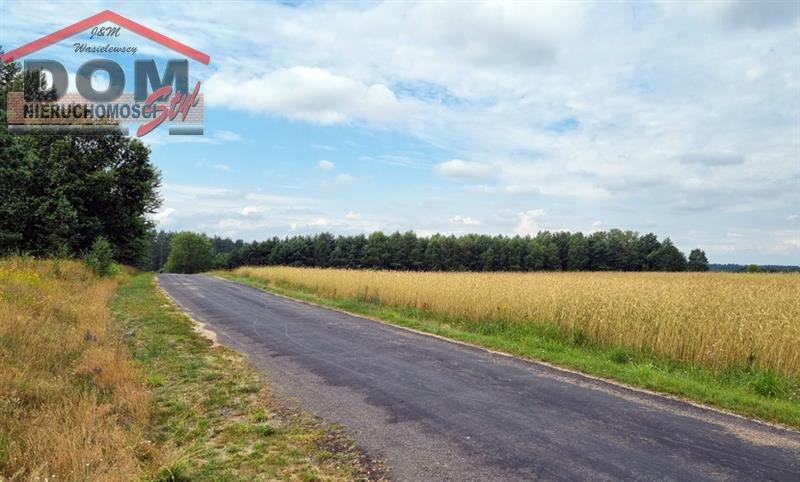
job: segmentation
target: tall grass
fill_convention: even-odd
[[[536,324],[551,327],[564,339],[612,347],[623,347],[665,358],[718,370],[755,368],[800,378],[800,274],[638,273],[421,273],[276,267],[242,267],[234,272],[285,287],[304,289],[325,297],[354,299],[375,302],[388,307],[416,309],[449,319],[500,326],[520,324]]]
[[[143,435],[149,414],[149,401],[129,354],[114,326],[106,304],[118,285],[114,279],[96,277],[79,262],[22,258],[0,259],[0,421],[0,478],[36,480],[129,480],[138,476],[141,467],[136,455],[145,456],[148,449]]]

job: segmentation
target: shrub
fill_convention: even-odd
[[[84,260],[87,266],[100,276],[109,276],[114,274],[119,271],[113,260],[113,248],[106,238],[101,236],[97,238],[93,244],[89,253],[85,256]]]
[[[170,242],[170,252],[163,270],[168,272],[181,273],[196,273],[206,271],[213,268],[215,259],[214,249],[209,239],[204,235],[191,232],[182,232],[173,236]]]

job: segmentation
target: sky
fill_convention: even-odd
[[[107,8],[211,55],[209,66],[190,60],[190,76],[201,81],[205,102],[205,136],[169,136],[163,128],[141,138],[152,150],[151,159],[162,172],[162,208],[152,216],[160,229],[198,231],[248,240],[325,231],[340,234],[413,230],[421,234],[442,233],[534,234],[540,230],[592,231],[619,228],[670,237],[683,251],[704,248],[711,262],[800,264],[800,2],[723,0],[712,2],[228,2],[21,2],[0,0],[0,44],[7,51]],[[56,58],[72,72],[90,57],[72,51],[74,41],[138,46],[138,55],[164,60],[180,56],[125,30],[118,39],[90,39],[88,31],[37,52],[32,58]],[[111,57],[130,65],[132,56]]]

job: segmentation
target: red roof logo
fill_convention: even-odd
[[[18,59],[62,40],[104,22],[111,22],[171,49],[187,57],[206,65],[210,62],[210,56],[176,40],[172,39],[149,28],[109,10],[105,10],[99,13],[15,49],[4,54],[0,59],[5,63]]]

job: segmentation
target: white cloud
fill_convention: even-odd
[[[490,175],[493,171],[493,167],[489,165],[476,162],[453,159],[434,166],[434,172],[441,177],[458,179],[471,178],[484,178]]]
[[[168,219],[172,214],[176,212],[175,208],[168,207],[164,207],[159,211],[152,216],[152,219],[158,224],[162,225],[167,223]]]
[[[544,209],[536,209],[532,210],[517,213],[518,223],[515,229],[515,233],[521,235],[535,234],[540,230],[539,221],[546,213]]]
[[[270,113],[324,125],[345,123],[354,120],[364,120],[380,123],[390,123],[398,115],[411,107],[400,102],[392,91],[384,85],[377,83],[369,85],[345,76],[337,75],[328,70],[316,67],[297,66],[275,70],[260,76],[248,76],[240,72],[236,73],[219,72],[212,75],[207,81],[204,88],[207,101],[210,106],[223,107],[257,113]]]
[[[792,215],[787,216],[786,220],[788,221],[792,221],[797,220],[800,216],[796,214],[792,214]]]
[[[789,253],[794,252],[800,252],[800,237],[790,239],[786,239],[779,242],[777,249],[780,252],[785,252]]]
[[[482,224],[479,221],[469,217],[463,217],[459,215],[455,215],[449,219],[450,224],[463,225],[478,225]]]
[[[245,206],[245,207],[241,209],[240,213],[244,216],[247,216],[251,214],[260,213],[266,211],[266,208],[262,206]]]
[[[470,186],[466,188],[468,191],[478,193],[487,194],[491,194],[497,191],[494,187],[487,185],[473,185],[475,186]]]
[[[323,170],[327,171],[331,170],[335,168],[335,164],[333,162],[326,160],[320,160],[317,164],[318,167]]]
[[[344,215],[345,219],[350,220],[360,220],[364,217],[359,213],[354,211],[350,211]]]

